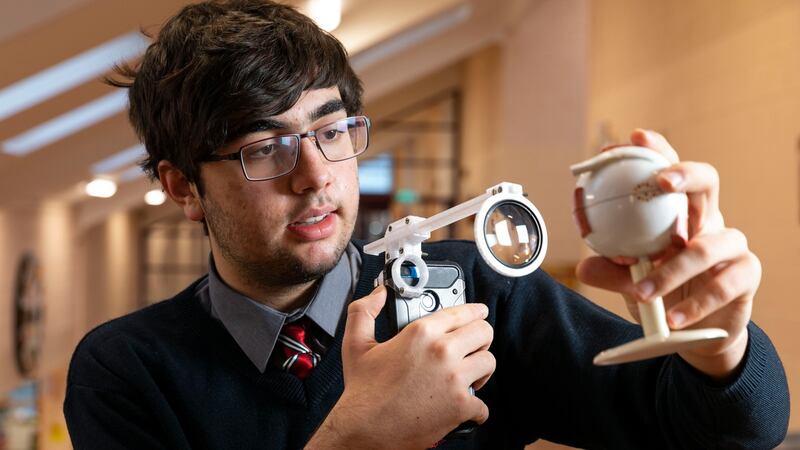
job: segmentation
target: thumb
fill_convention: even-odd
[[[351,303],[348,308],[346,324],[343,340],[343,359],[348,360],[351,358],[356,358],[371,348],[377,343],[375,339],[375,319],[385,303],[386,297],[386,289],[382,284],[376,288],[368,295]]]

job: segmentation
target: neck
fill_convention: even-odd
[[[257,302],[271,307],[277,310],[288,313],[301,307],[308,303],[313,295],[316,285],[320,280],[312,280],[305,283],[293,285],[266,285],[262,282],[249,279],[245,276],[224,258],[212,250],[216,270],[221,279],[231,288]]]

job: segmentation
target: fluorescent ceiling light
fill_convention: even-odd
[[[125,183],[130,182],[136,180],[145,176],[145,172],[138,166],[134,166],[122,172],[119,176],[118,179],[121,183]]]
[[[139,144],[119,152],[92,165],[91,171],[95,175],[108,174],[129,165],[137,162],[147,156],[147,155],[144,145]]]
[[[0,121],[49,99],[61,93],[102,75],[112,68],[114,64],[131,59],[143,53],[148,44],[147,40],[140,32],[132,32],[116,38],[104,44],[89,50],[0,90]]]
[[[467,3],[450,10],[418,26],[397,35],[382,43],[359,52],[351,58],[351,66],[356,70],[360,70],[409,48],[443,33],[449,29],[467,20],[472,12],[472,6]]]
[[[100,98],[41,124],[7,140],[2,143],[2,149],[5,154],[16,156],[23,156],[66,137],[116,114],[127,107],[127,90],[117,88],[115,91]]]

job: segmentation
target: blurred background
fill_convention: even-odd
[[[794,303],[800,264],[800,3],[794,0],[329,0],[289,2],[310,13],[344,43],[366,88],[366,112],[374,122],[372,143],[360,165],[362,206],[355,236],[370,240],[381,234],[389,220],[409,214],[428,216],[482,193],[487,187],[504,180],[523,184],[547,222],[551,241],[544,269],[606,307],[627,317],[623,302],[614,295],[579,286],[573,277],[575,263],[587,253],[571,220],[573,179],[567,167],[597,152],[603,145],[626,142],[633,127],[653,128],[666,135],[684,159],[710,162],[721,171],[721,205],[728,225],[742,229],[765,266],[753,319],[770,334],[783,358],[793,393],[800,392],[800,316]],[[79,339],[95,325],[176,293],[206,271],[208,245],[199,226],[187,220],[135,166],[144,153],[126,119],[126,95],[99,82],[115,62],[137,59],[149,41],[138,30],[153,32],[185,3],[181,0],[0,0],[0,449],[69,449],[70,445],[61,409],[69,358]],[[433,236],[471,238],[471,225],[464,221]],[[790,432],[800,432],[800,418],[791,418]],[[563,448],[540,441],[531,448]]]

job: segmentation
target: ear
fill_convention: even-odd
[[[160,181],[167,195],[177,204],[182,208],[186,217],[193,221],[201,221],[204,217],[204,212],[201,205],[199,193],[195,184],[189,181],[185,176],[182,171],[166,160],[161,160],[158,165],[158,172]]]

